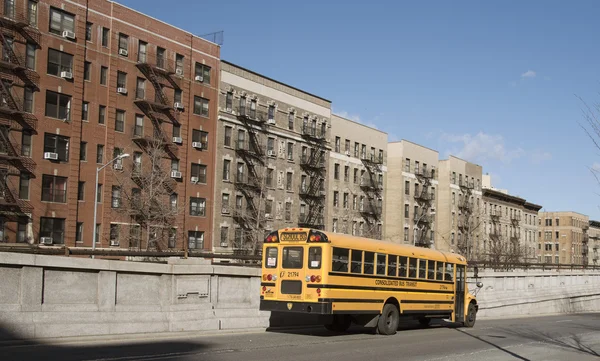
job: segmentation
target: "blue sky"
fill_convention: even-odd
[[[600,187],[589,169],[594,166],[600,169],[600,153],[578,124],[584,122],[579,96],[589,103],[600,102],[600,47],[598,43],[600,1],[497,1],[313,1],[273,1],[121,0],[123,4],[196,34],[224,30],[222,58],[331,100],[334,112],[376,127],[389,133],[390,140],[407,139],[438,150],[442,158],[451,153],[482,165],[485,172],[490,173],[495,186],[544,206],[544,211],[574,210],[600,220]]]

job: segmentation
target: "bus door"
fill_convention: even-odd
[[[465,276],[466,271],[464,265],[456,265],[455,291],[455,322],[462,322],[464,319],[464,314],[465,292]]]

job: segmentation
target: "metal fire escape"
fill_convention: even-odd
[[[133,139],[141,148],[146,150],[153,145],[160,144],[167,154],[172,159],[178,159],[178,148],[173,138],[169,137],[162,127],[162,123],[171,123],[174,125],[179,125],[179,113],[183,110],[166,96],[164,88],[167,87],[180,90],[179,79],[175,76],[175,72],[165,58],[157,56],[155,62],[150,62],[146,53],[140,53],[138,60],[137,67],[144,76],[152,85],[154,89],[155,96],[154,100],[147,99],[145,89],[136,89],[136,98],[134,102],[138,107],[151,121],[153,125],[153,130],[152,135],[146,135],[135,130]]]
[[[381,166],[384,159],[376,158],[374,154],[361,154],[361,160],[366,169],[366,173],[361,178],[360,186],[368,201],[361,207],[360,211],[362,216],[372,230],[375,230],[382,217],[382,190],[383,190]],[[381,234],[378,234],[378,231],[372,231],[371,234],[375,235],[375,238],[381,238]]]
[[[587,224],[582,227],[583,228],[582,245],[582,264],[586,266],[589,262],[589,238],[590,238],[588,233],[589,227]]]
[[[324,217],[324,212],[326,195],[325,184],[326,162],[325,163],[326,152],[324,146],[318,138],[310,139],[312,147],[301,155],[300,164],[303,170],[307,175],[307,181],[300,184],[299,194],[301,199],[308,207],[308,211],[300,214],[298,222],[299,227],[303,227],[319,229],[324,229],[325,224]],[[309,137],[315,137],[316,133],[308,129]],[[303,129],[303,135],[306,130]]]
[[[420,170],[416,170],[415,173],[417,179],[420,185],[420,189],[414,195],[415,200],[419,207],[419,214],[415,214],[414,218],[415,224],[418,228],[418,232],[415,241],[415,246],[430,248],[430,242],[427,238],[428,233],[431,229],[434,221],[434,217],[429,212],[430,209],[434,200],[434,193],[431,192],[430,188],[433,177],[433,170],[429,171],[426,167]]]
[[[30,26],[28,18],[21,13],[12,13],[0,15],[0,39],[2,50],[0,58],[0,179],[0,212],[4,218],[12,220],[21,217],[25,217],[33,211],[31,204],[27,201],[19,199],[18,191],[19,177],[24,173],[33,178],[36,164],[30,157],[30,148],[23,149],[21,144],[22,132],[36,133],[37,119],[32,112],[32,104],[25,104],[16,93],[15,89],[28,90],[32,93],[39,90],[39,75],[34,70],[27,67],[27,59],[15,48],[28,43],[36,49],[40,48],[41,34],[35,27]],[[7,9],[3,6],[2,11]]]
[[[510,238],[511,243],[515,246],[515,247],[519,245],[520,237],[520,233],[519,229],[521,218],[519,214],[515,211],[513,211],[510,216],[510,219],[513,230],[513,232]]]
[[[459,211],[459,216],[458,227],[461,232],[460,242],[458,242],[457,246],[461,254],[470,257],[470,253],[473,243],[471,239],[473,223],[471,218],[473,213],[473,209],[472,192],[474,188],[474,184],[467,181],[458,183],[461,191],[461,197],[458,205]]]

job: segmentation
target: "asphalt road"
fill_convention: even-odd
[[[600,313],[497,320],[478,320],[474,328],[457,328],[447,324],[437,324],[422,328],[413,323],[402,324],[398,334],[391,336],[381,336],[368,329],[354,329],[344,334],[336,334],[320,329],[210,335],[187,334],[183,336],[156,337],[142,336],[136,338],[126,337],[110,340],[93,341],[89,339],[45,344],[0,345],[0,360],[86,360],[90,361],[169,360],[247,361],[290,360],[325,361],[406,360],[437,361],[442,360],[480,361],[513,360],[564,360],[573,361],[600,360]]]

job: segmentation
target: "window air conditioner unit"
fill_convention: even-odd
[[[203,147],[201,142],[192,142],[192,147],[198,149],[202,149]]]
[[[197,183],[199,180],[199,178],[197,177],[192,176],[191,178],[191,182],[193,183]]]
[[[75,33],[72,31],[66,30],[62,32],[62,37],[67,38],[73,40],[75,39]]]
[[[110,242],[110,246],[119,246],[119,241],[117,240],[111,240]]]
[[[128,51],[125,49],[119,49],[119,55],[126,56],[128,56]]]
[[[171,177],[174,178],[181,178],[182,176],[181,172],[180,171],[176,171],[174,170],[172,171],[171,172]]]
[[[177,68],[176,70],[176,74],[180,76],[184,75],[183,74],[183,69],[181,68]]]
[[[268,119],[267,122],[267,124],[274,124],[272,125],[276,124],[276,123],[275,119]]]
[[[127,88],[122,87],[118,87],[120,88],[117,88],[117,91],[118,93],[126,95],[127,93]]]
[[[114,169],[117,170],[122,170],[123,168],[123,167],[122,163],[115,163],[114,165]]]
[[[183,103],[179,102],[175,102],[174,104],[174,108],[180,110],[184,110],[184,106]]]
[[[222,242],[221,241],[220,246],[224,248],[227,247],[228,247],[228,243],[226,242]]]
[[[182,137],[173,137],[172,140],[173,143],[181,144],[182,142]]]
[[[274,150],[268,150],[267,154],[269,155],[267,156],[274,156],[275,154]]]
[[[346,150],[345,153],[346,156],[350,156],[350,151]]]
[[[203,82],[203,76],[199,75],[198,75],[196,76],[195,77],[195,81],[202,82]]]
[[[40,243],[42,244],[49,245],[53,244],[53,239],[50,237],[41,237],[40,239]]]
[[[58,153],[50,152],[45,152],[44,155],[44,159],[54,160],[58,160]]]
[[[61,71],[60,76],[65,79],[73,79],[73,73],[69,71]]]

